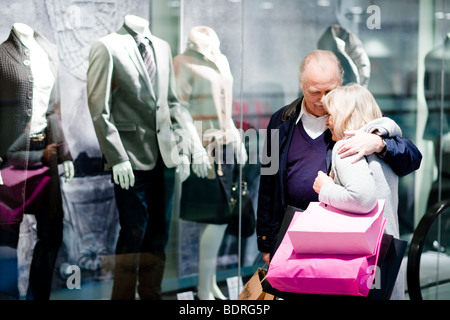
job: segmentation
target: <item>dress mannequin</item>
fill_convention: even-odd
[[[186,50],[183,54],[174,57],[174,66],[177,83],[177,90],[180,101],[191,113],[195,121],[201,121],[202,127],[200,134],[204,142],[214,141],[219,149],[224,148],[225,145],[233,150],[238,163],[242,164],[246,162],[247,158],[245,147],[241,141],[239,132],[236,127],[232,118],[232,86],[233,80],[227,58],[219,51],[220,42],[216,34],[211,28],[204,26],[199,26],[191,29]],[[227,225],[222,222],[204,224],[201,231],[199,247],[199,278],[197,290],[197,295],[200,300],[226,299],[216,283],[216,274],[217,256]],[[232,177],[225,173],[225,180],[231,181]],[[224,163],[222,167],[229,166],[234,167],[234,164]],[[224,172],[232,173],[232,169]],[[217,213],[211,212],[212,217]]]

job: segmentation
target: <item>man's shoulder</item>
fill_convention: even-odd
[[[281,108],[274,113],[271,117],[271,122],[274,124],[280,124],[290,119],[295,116],[295,117],[299,115],[302,98],[297,98],[297,99],[293,101],[289,104]]]

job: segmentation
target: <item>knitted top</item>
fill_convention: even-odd
[[[311,201],[318,201],[318,196],[313,188],[313,184],[319,170],[326,172],[326,160],[327,144],[325,141],[325,133],[323,133],[314,140],[305,132],[301,119],[295,128],[289,150],[287,161],[286,184],[286,196],[287,204],[298,208],[305,209]]]
[[[20,41],[12,30],[7,40],[0,45],[0,156],[4,161],[2,166],[10,165],[12,159],[7,154],[12,146],[24,139],[24,135],[29,135],[30,123],[33,113],[33,83],[34,79],[31,70],[30,52]],[[36,31],[34,35],[35,39],[48,55],[51,70],[55,79],[55,83],[51,92],[49,104],[46,116],[48,125],[47,132],[47,143],[57,143],[58,163],[72,159],[61,125],[60,95],[59,78],[59,63],[57,47]],[[27,144],[24,156],[16,152],[18,156],[14,165],[27,166],[29,162],[39,162],[42,156],[42,151],[31,153]]]
[[[398,210],[398,177],[392,170],[378,155],[374,154],[364,157],[355,163],[352,163],[355,155],[341,159],[341,157],[337,155],[337,151],[344,141],[340,140],[335,145],[333,149],[331,175],[334,179],[334,183],[328,182],[323,185],[320,192],[319,200],[336,208],[350,212],[363,214],[371,211],[375,206],[378,199],[385,199],[384,217],[388,219],[385,232],[399,238]],[[401,130],[394,121],[386,117],[382,117],[371,122],[359,130],[367,132],[372,132],[377,129],[383,136],[401,136]]]

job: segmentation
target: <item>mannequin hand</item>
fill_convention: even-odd
[[[208,170],[211,169],[211,165],[207,154],[204,148],[202,151],[195,154],[194,155],[193,157],[192,170],[198,177],[203,178],[207,177],[208,173]]]
[[[236,160],[238,164],[244,164],[247,162],[248,158],[247,152],[244,144],[242,143],[241,143],[235,148],[236,152]]]
[[[190,165],[189,160],[187,156],[183,155],[181,158],[181,164],[177,166],[176,171],[176,172],[179,176],[181,183],[183,182],[189,177],[190,173]]]
[[[338,153],[342,159],[343,158],[353,155],[357,155],[352,163],[359,161],[363,157],[375,153],[381,152],[384,146],[384,142],[382,138],[375,134],[359,131],[346,131],[344,135],[352,137],[349,139],[345,139],[338,151]]]
[[[450,132],[449,132],[445,134],[444,134],[442,138],[442,148],[443,152],[448,153],[450,153]]]
[[[122,189],[127,189],[128,191],[129,187],[133,187],[135,182],[135,179],[132,167],[130,161],[126,161],[115,165],[112,169],[114,182],[118,185],[120,185]]]
[[[319,171],[317,176],[314,182],[313,187],[314,191],[318,194],[320,194],[320,191],[323,185],[329,181],[333,182],[333,179],[322,171]]]
[[[64,169],[64,173],[65,181],[66,183],[70,183],[74,176],[74,166],[72,161],[67,161],[63,162]]]

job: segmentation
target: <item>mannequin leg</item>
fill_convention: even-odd
[[[213,275],[211,281],[211,291],[214,297],[220,300],[225,300],[227,299],[218,286],[216,280],[216,273],[213,273]]]
[[[215,279],[218,252],[227,226],[226,224],[223,225],[207,224],[202,231],[200,239],[199,266],[199,273],[198,290],[197,295],[200,300],[214,300],[216,296],[219,298],[224,297],[217,285]]]

